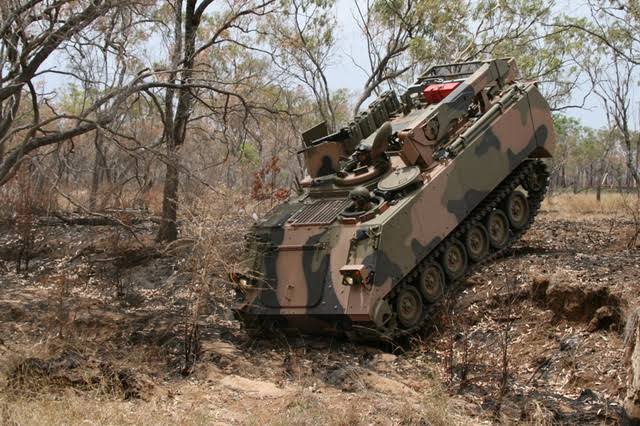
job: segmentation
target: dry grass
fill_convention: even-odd
[[[398,399],[398,395],[388,395],[365,390],[355,393],[316,393],[305,389],[292,399],[275,414],[273,409],[251,413],[256,416],[247,423],[254,425],[275,425],[279,426],[328,424],[335,425],[401,424],[408,425],[426,424],[438,426],[477,424],[477,418],[473,421],[468,417],[460,414],[464,409],[457,407],[437,383],[433,383],[433,390],[419,398]]]
[[[428,424],[436,426],[478,424],[479,419],[470,419],[458,400],[451,399],[435,376],[421,384],[422,391],[412,394],[398,393],[392,390],[380,391],[365,385],[356,392],[345,392],[331,386],[309,387],[307,383],[297,381],[281,383],[284,395],[264,399],[253,395],[250,386],[244,392],[218,385],[216,380],[204,380],[194,377],[188,380],[175,379],[166,381],[156,379],[139,398],[124,400],[122,391],[108,383],[96,383],[88,376],[87,381],[93,383],[90,387],[55,383],[48,377],[37,377],[30,375],[33,379],[28,392],[7,385],[6,373],[26,358],[26,353],[5,364],[5,377],[0,382],[0,424],[13,425],[68,425],[83,424],[198,425],[221,424],[272,425],[314,425],[319,424],[352,425],[385,424]],[[41,348],[27,355],[45,358],[51,351]],[[137,364],[133,358],[127,360],[127,365]],[[146,361],[140,358],[138,367]]]
[[[182,269],[189,278],[190,285],[198,292],[206,290],[207,297],[219,306],[227,306],[233,301],[229,275],[243,268],[242,262],[247,260],[244,254],[245,246],[245,236],[254,219],[263,213],[269,206],[268,202],[249,201],[245,195],[229,190],[220,189],[215,192],[209,191],[198,194],[192,194],[186,199],[181,209],[181,239],[174,244],[179,248],[185,241],[188,252],[184,254]]]
[[[527,422],[523,423],[524,424],[534,425],[539,426],[550,426],[554,424],[554,413],[548,409],[541,403],[534,400],[529,403],[527,407]]]
[[[0,221],[7,221],[13,217],[16,205],[26,200],[34,213],[44,215],[54,212],[88,211],[90,203],[90,193],[88,189],[75,186],[67,186],[46,181],[37,181],[20,173],[16,178],[0,188],[0,198],[3,202],[0,206]],[[162,206],[163,189],[161,185],[155,185],[145,191],[141,191],[130,185],[126,187],[105,184],[100,187],[96,195],[96,211],[107,211],[111,209],[125,209],[144,210],[156,216],[161,214]]]
[[[293,391],[282,397],[268,400],[254,399],[249,391],[245,394],[226,389],[213,380],[206,381],[193,375],[186,380],[179,377],[171,365],[171,376],[163,363],[170,358],[156,346],[140,348],[122,343],[129,334],[129,323],[117,308],[103,313],[104,319],[97,318],[99,304],[84,303],[88,308],[80,310],[70,303],[80,287],[88,291],[88,281],[81,286],[71,283],[58,302],[56,287],[48,280],[53,289],[50,295],[55,322],[44,331],[43,339],[53,339],[52,333],[62,330],[56,340],[64,340],[64,348],[29,346],[29,341],[19,343],[7,340],[14,355],[3,354],[2,341],[0,349],[0,424],[16,425],[120,424],[166,425],[235,424],[263,424],[286,425],[323,424],[353,425],[366,424],[474,424],[439,385],[436,378],[427,380],[428,393],[409,396],[392,392],[379,392],[362,384],[356,392],[347,392],[330,386],[308,391],[305,378],[278,384]],[[253,216],[270,207],[270,201],[260,203],[252,202],[233,192],[184,194],[181,209],[181,241],[157,248],[168,256],[176,258],[175,276],[185,277],[186,284],[180,286],[180,293],[188,293],[184,315],[191,339],[200,339],[198,326],[205,323],[204,318],[223,315],[233,296],[226,273],[236,267],[244,245],[243,236]],[[33,374],[19,368],[28,357],[50,361],[70,347],[79,354],[80,366],[51,372]],[[100,258],[121,257],[137,246],[118,228],[113,233],[91,243]],[[136,397],[126,400],[126,391],[99,370],[101,364],[108,364],[112,371],[134,371],[137,384],[148,387]],[[23,374],[20,391],[8,385],[9,377],[17,370]],[[54,326],[68,316],[74,320],[67,328]],[[190,361],[194,364],[212,362],[205,357]],[[274,380],[266,368],[262,379]],[[188,350],[195,356],[199,351],[197,344]],[[65,266],[64,273],[72,269]]]
[[[395,424],[415,424],[450,425],[473,424],[471,419],[455,414],[455,410],[444,400],[425,404],[394,401],[383,395],[334,395],[330,398],[304,389],[300,394],[289,401],[255,401],[250,412],[228,412],[224,407],[210,404],[205,398],[187,403],[169,400],[159,401],[120,401],[92,398],[72,392],[56,397],[45,395],[35,398],[11,398],[6,395],[0,395],[0,423],[8,425],[63,425],[86,424],[117,425],[127,424],[144,425],[198,425],[217,424],[276,425],[280,426],[329,424],[336,425]]]
[[[595,193],[581,193],[577,194],[565,193],[560,193],[547,197],[543,203],[543,208],[549,211],[553,211],[565,215],[581,215],[585,214],[596,215],[606,215],[623,214],[635,200],[635,194],[603,193],[601,197],[601,201],[597,201]]]
[[[116,185],[106,184],[102,184],[99,188],[96,194],[96,211],[102,211],[112,209],[138,209],[147,211],[154,215],[160,215],[162,210],[162,205],[163,189],[161,185],[155,185],[143,191],[131,185],[124,187]],[[66,187],[58,186],[53,189],[53,194],[57,198],[59,207],[61,211],[73,211],[82,208],[89,209],[90,192],[87,188],[77,187]]]
[[[640,197],[634,192],[627,193],[603,193],[599,202],[594,193],[568,194],[557,194],[547,198],[543,203],[543,209],[548,212],[552,212],[561,218],[572,221],[581,220],[586,216],[599,220],[606,219],[610,224],[612,230],[616,223],[628,223],[632,224],[620,237],[624,241],[626,248],[631,249],[640,245]]]
[[[212,424],[216,419],[208,415],[206,408],[195,406],[174,407],[172,403],[166,405],[136,401],[130,402],[91,399],[72,393],[53,399],[49,396],[31,399],[10,399],[5,396],[0,396],[0,423],[7,425],[66,425],[85,424],[118,425],[128,424],[133,425],[199,425]]]
[[[20,171],[10,182],[0,187],[0,222],[14,223],[17,215],[23,214],[28,211],[31,214],[44,215],[50,212],[58,209],[57,201],[57,197],[50,191],[45,182],[36,180],[26,174],[26,172]]]

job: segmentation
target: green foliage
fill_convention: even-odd
[[[557,138],[557,149],[553,161],[559,164],[563,164],[569,167],[577,170],[592,165],[601,160],[606,160],[616,140],[617,136],[608,129],[596,129],[583,125],[581,121],[575,118],[560,114],[554,115],[554,126]]]
[[[83,90],[76,84],[72,83],[67,86],[67,90],[63,93],[60,105],[64,111],[71,115],[80,115],[87,106],[91,105],[92,101],[96,98],[97,93],[93,90]]]
[[[554,126],[557,135],[560,140],[564,140],[571,135],[575,135],[578,129],[582,127],[581,122],[577,118],[568,116],[563,114],[554,114],[553,118]]]
[[[240,146],[240,150],[239,157],[243,162],[254,166],[258,166],[261,162],[260,155],[258,151],[255,146],[250,143],[245,142]]]
[[[352,99],[354,99],[356,95],[352,91],[345,89],[338,89],[331,94],[331,103],[333,104],[336,116],[336,121],[339,127],[348,123],[352,119],[351,104]]]
[[[430,63],[439,60],[445,56],[454,54],[457,49],[469,41],[469,37],[462,29],[460,24],[471,18],[466,2],[458,0],[447,2],[432,0],[374,0],[372,10],[371,23],[372,27],[380,27],[389,33],[396,33],[400,30],[408,33],[409,53],[410,60]]]
[[[63,92],[59,105],[64,113],[70,115],[79,116],[96,101],[109,93],[108,91],[100,91],[93,87],[88,87],[82,88],[78,85],[71,82]]]
[[[545,93],[550,99],[552,106],[570,100],[574,80],[579,72],[578,67],[567,66],[572,60],[573,53],[584,48],[585,39],[582,33],[564,28],[558,30],[554,25],[557,16],[555,0],[478,0],[471,2],[460,0],[445,2],[433,0],[374,0],[369,19],[370,31],[378,33],[375,43],[377,48],[394,43],[400,30],[408,35],[406,42],[408,49],[392,58],[387,69],[400,70],[408,66],[410,72],[391,79],[392,86],[396,81],[405,84],[410,83],[426,68],[437,63],[504,57],[515,57],[523,79],[542,80]]]
[[[325,73],[331,63],[333,50],[337,40],[336,35],[337,22],[335,14],[335,0],[282,0],[281,5],[281,13],[270,15],[263,26],[263,40],[270,45],[275,52],[273,56],[274,63],[284,77],[283,83],[303,87],[309,91],[315,101],[317,114],[320,118],[328,123],[330,129],[335,128],[337,119],[332,95]]]

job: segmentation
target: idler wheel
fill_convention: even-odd
[[[442,263],[443,269],[447,277],[448,277],[452,280],[459,278],[464,274],[467,267],[467,255],[463,244],[457,240],[452,240],[446,247],[442,256]]]
[[[391,307],[387,301],[380,299],[375,303],[373,311],[373,320],[376,325],[379,329],[384,330],[390,328],[391,324],[392,315],[392,311]]]
[[[522,184],[525,190],[529,192],[540,192],[544,188],[545,184],[545,176],[537,171],[534,167],[529,174],[525,178]]]
[[[476,224],[468,230],[465,236],[465,246],[468,256],[472,261],[477,262],[484,258],[489,252],[489,236],[485,227],[480,224]]]
[[[411,328],[417,325],[422,318],[424,306],[419,292],[415,287],[409,286],[401,288],[396,298],[396,307],[399,323],[406,328]]]
[[[444,273],[440,265],[436,263],[430,262],[426,266],[419,278],[419,288],[425,300],[430,303],[434,303],[440,300],[444,293],[445,280]]]
[[[516,190],[510,194],[506,201],[505,208],[507,216],[512,227],[517,230],[523,229],[527,224],[529,217],[529,205],[526,197],[522,191]]]
[[[497,249],[502,249],[507,245],[509,237],[509,222],[507,217],[501,209],[494,209],[488,216],[486,220],[486,228],[488,232],[490,245]]]

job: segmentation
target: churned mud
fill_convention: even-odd
[[[125,233],[106,226],[44,226],[38,230],[28,271],[16,273],[15,237],[7,225],[0,234],[0,410],[3,423],[79,423],[85,420],[104,423],[265,424],[463,424],[527,422],[616,423],[625,389],[624,342],[625,319],[639,298],[640,250],[627,244],[633,224],[615,216],[565,216],[548,208],[539,215],[535,225],[507,256],[479,270],[443,302],[430,329],[395,345],[375,346],[356,344],[330,337],[250,336],[228,315],[224,290],[213,296],[195,286],[185,268],[187,248],[157,249],[152,242],[152,226],[139,225],[137,242]]]

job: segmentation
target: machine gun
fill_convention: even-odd
[[[400,103],[394,91],[386,91],[364,111],[357,115],[349,125],[332,134],[328,133],[326,122],[321,123],[304,132],[302,136],[304,148],[298,152],[304,155],[307,168],[310,176],[314,178],[338,172],[341,160],[354,153],[357,147],[362,141],[366,141],[371,137],[371,144],[378,129],[385,123],[400,113]]]

